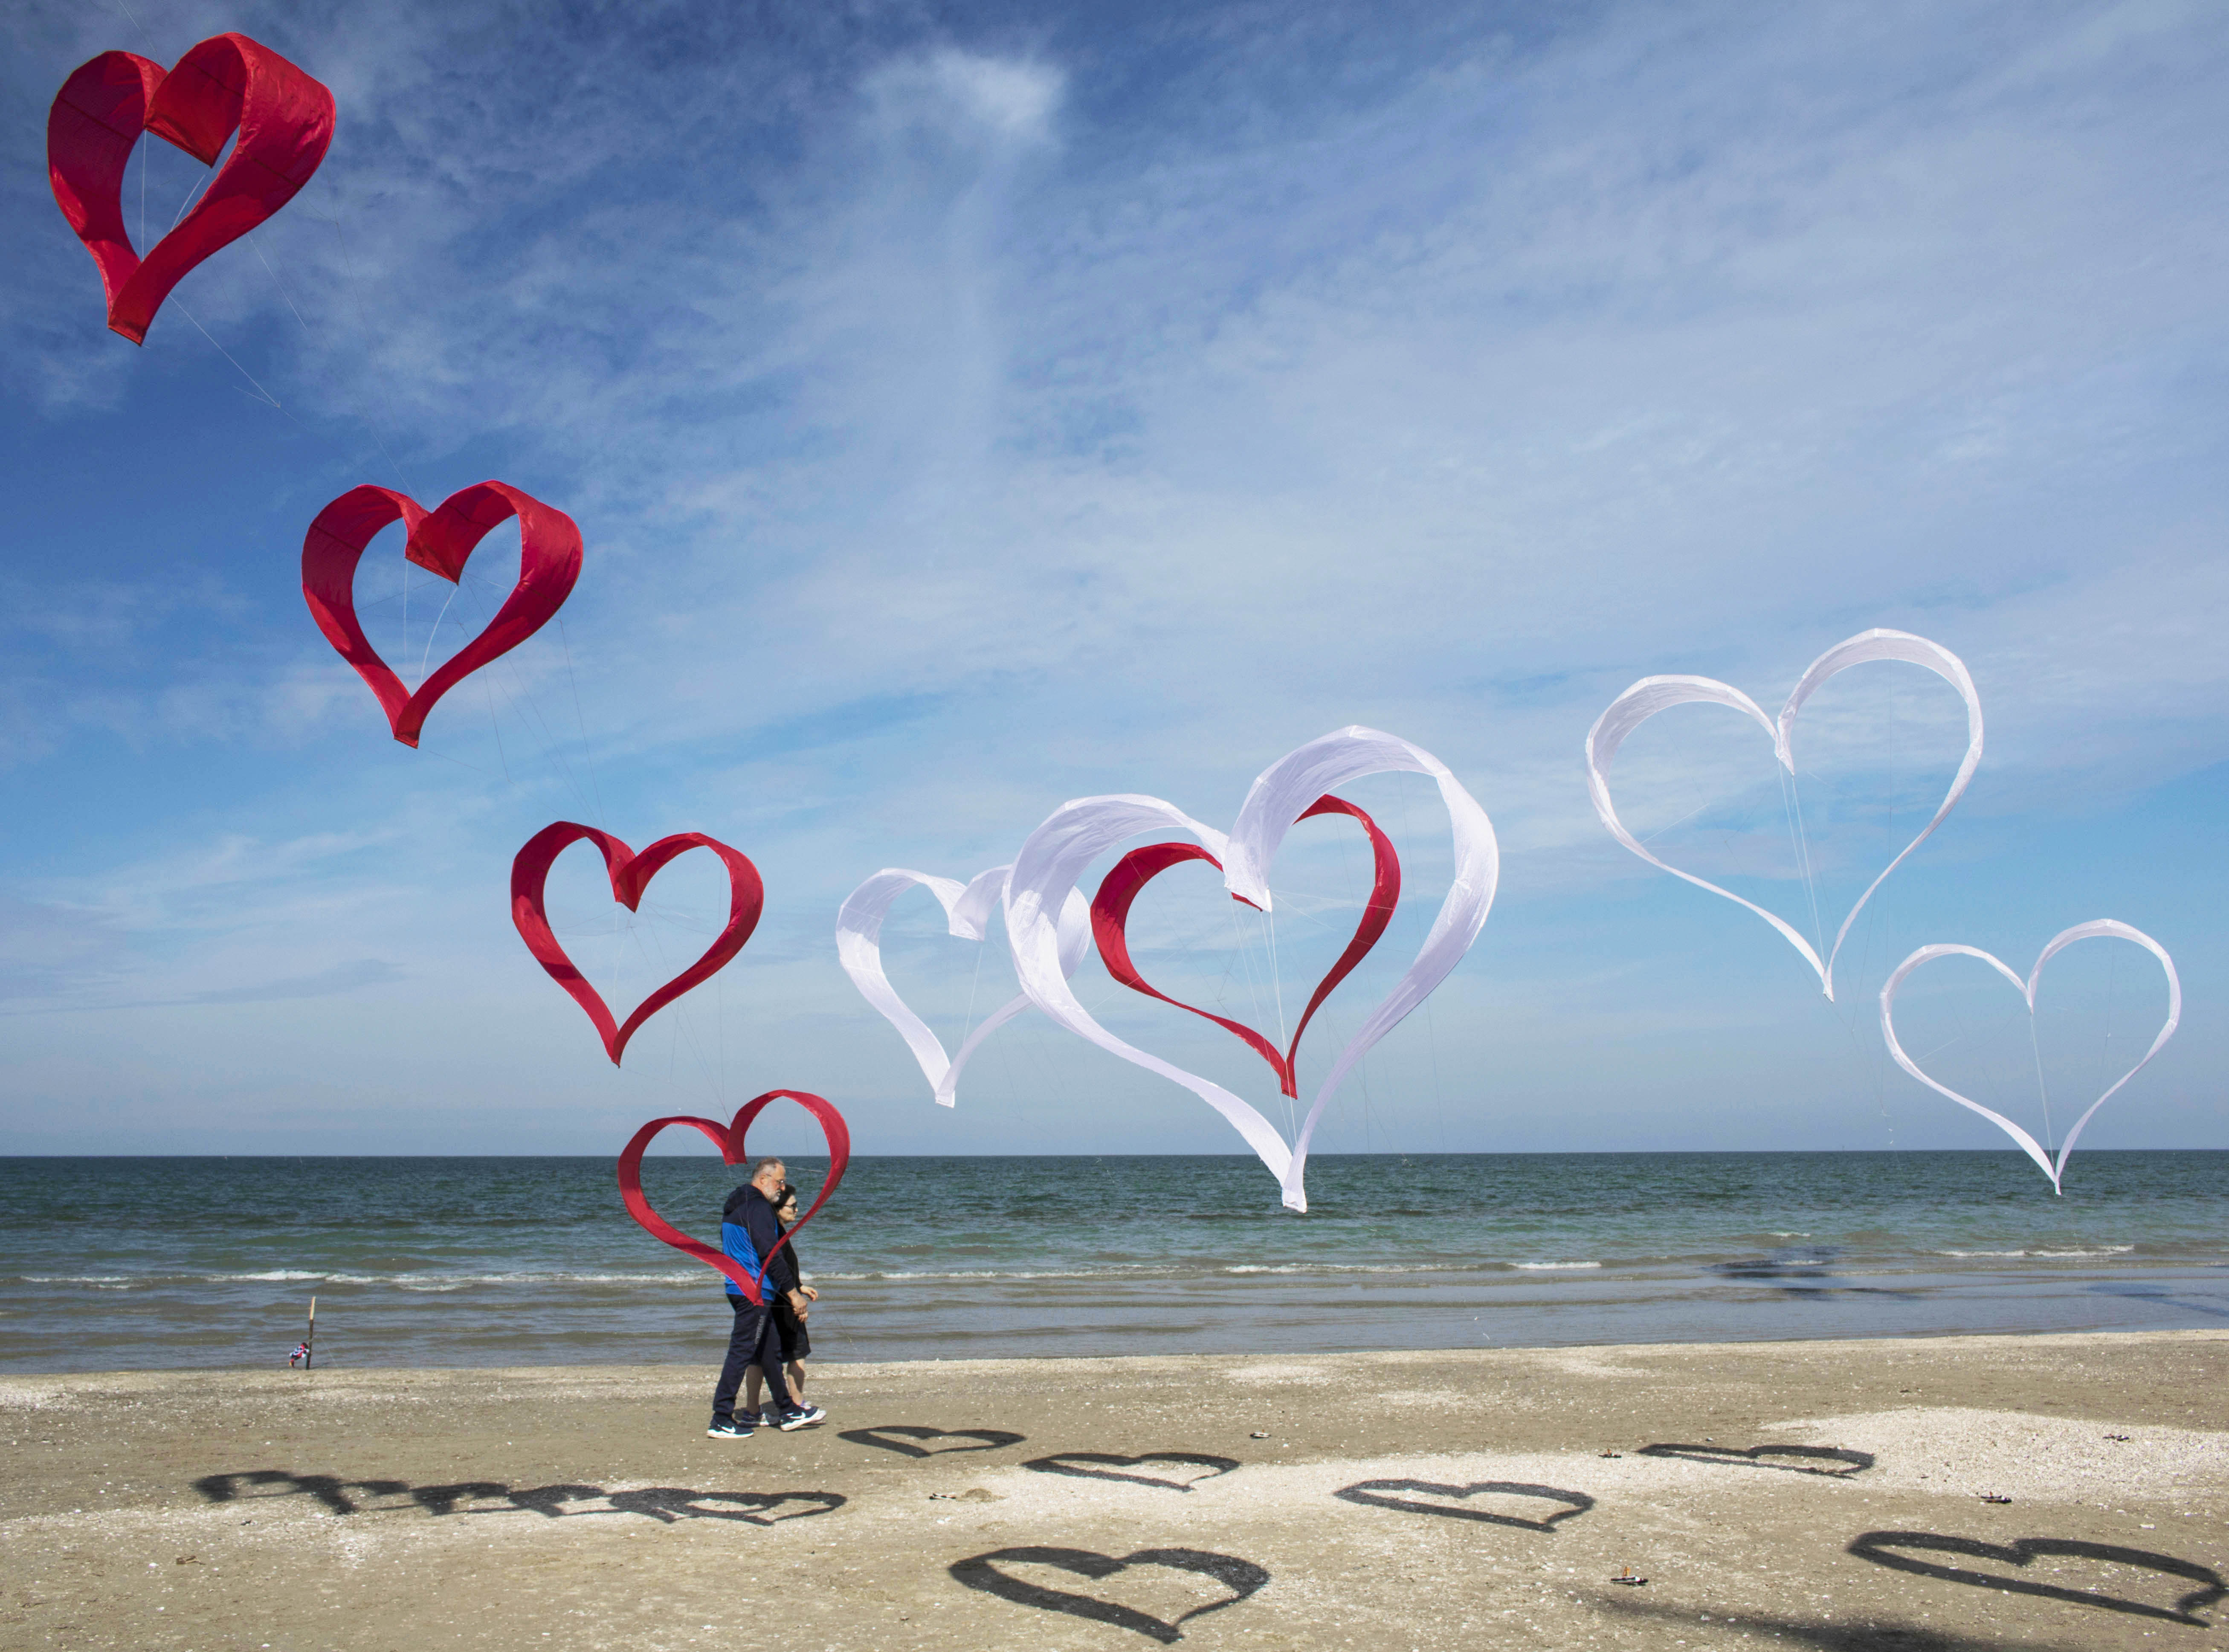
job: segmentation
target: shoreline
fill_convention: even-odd
[[[2060,1262],[2046,1267],[1926,1275],[1777,1264],[1633,1277],[1602,1270],[1277,1275],[1170,1281],[972,1277],[832,1285],[813,1322],[819,1357],[830,1365],[992,1356],[1038,1359],[1114,1357],[1143,1343],[1226,1355],[1744,1344],[2194,1330],[2229,1322],[2229,1265],[2104,1266]],[[257,1370],[299,1341],[309,1293],[319,1296],[319,1357],[337,1368],[402,1370],[637,1365],[641,1357],[718,1360],[728,1318],[715,1289],[689,1275],[658,1289],[538,1286],[524,1305],[510,1288],[468,1296],[293,1281],[300,1298],[274,1298],[263,1283],[181,1303],[174,1294],[106,1287],[109,1313],[67,1329],[34,1312],[0,1321],[0,1375],[44,1376],[65,1370]]]
[[[0,1378],[0,1416],[16,1470],[0,1486],[0,1639],[65,1646],[711,1648],[734,1645],[1134,1647],[1495,1646],[1985,1648],[2219,1647],[2229,1552],[2229,1329],[1506,1349],[816,1362],[809,1392],[832,1412],[825,1426],[730,1442],[703,1437],[711,1365],[122,1371]]]
[[[1093,1370],[1164,1366],[1171,1357],[1188,1361],[1461,1359],[1499,1354],[1668,1353],[1719,1349],[1732,1352],[1918,1344],[2021,1342],[2060,1343],[2229,1339],[2229,1328],[2132,1327],[2052,1331],[2007,1330],[1886,1332],[1875,1336],[1680,1339],[1651,1341],[1586,1341],[1520,1344],[1231,1349],[1188,1351],[1166,1356],[1047,1353],[975,1356],[935,1354],[897,1359],[850,1359],[815,1347],[810,1367],[886,1378],[915,1369],[1014,1371],[1068,1366]],[[11,1386],[95,1382],[113,1378],[174,1379],[266,1377],[282,1382],[325,1375],[425,1377],[444,1374],[519,1378],[560,1373],[607,1379],[717,1369],[719,1351],[708,1339],[712,1352],[702,1360],[530,1361],[516,1363],[318,1364],[307,1372],[267,1363],[247,1365],[86,1366],[50,1372],[0,1370],[0,1410]]]

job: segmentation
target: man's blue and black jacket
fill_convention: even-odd
[[[756,1186],[746,1184],[732,1191],[723,1211],[722,1244],[725,1254],[760,1277],[763,1294],[770,1300],[796,1288],[799,1277],[795,1259],[789,1247],[773,1250],[783,1233],[772,1204]],[[726,1282],[727,1294],[740,1298],[745,1294],[732,1277]],[[770,1267],[761,1259],[773,1253]]]

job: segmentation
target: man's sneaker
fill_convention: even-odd
[[[826,1415],[825,1409],[813,1405],[807,1405],[782,1415],[774,1420],[774,1426],[783,1431],[788,1431],[825,1421]]]
[[[716,1439],[751,1437],[755,1431],[753,1424],[740,1416],[729,1419],[715,1419],[707,1429],[707,1437]]]

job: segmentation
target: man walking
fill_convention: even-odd
[[[765,1420],[785,1431],[824,1420],[825,1410],[793,1402],[783,1379],[782,1342],[770,1307],[774,1286],[766,1260],[782,1233],[775,1212],[786,1186],[786,1166],[779,1159],[767,1158],[754,1166],[749,1180],[729,1195],[723,1212],[722,1236],[724,1252],[759,1278],[764,1301],[754,1303],[731,1278],[726,1287],[735,1319],[728,1352],[714,1396],[712,1420],[706,1433],[712,1438],[747,1438],[755,1431],[751,1422],[736,1417],[733,1405],[748,1368],[755,1365],[762,1371],[768,1391]]]

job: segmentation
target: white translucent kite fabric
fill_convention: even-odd
[[[2182,995],[2174,961],[2162,946],[2149,935],[2117,920],[2097,920],[2075,925],[2053,937],[2044,948],[2026,981],[1991,953],[1962,944],[1940,943],[1922,947],[1907,957],[1887,979],[1879,998],[1882,1032],[1891,1056],[1904,1070],[1933,1090],[2001,1127],[2040,1167],[2059,1191],[2067,1161],[2082,1131],[2104,1102],[2122,1088],[2156,1055],[2178,1028]],[[1986,962],[2023,993],[2031,1018],[2034,1015],[2038,982],[2046,963],[2065,947],[2088,938],[2111,938],[2136,943],[2154,954],[2163,969],[2168,990],[2168,1012],[2162,1025],[2145,1053],[2093,1102],[2065,1135],[2055,1161],[2027,1130],[2006,1117],[1942,1084],[1922,1070],[1904,1050],[1895,1031],[1892,1012],[1897,993],[1908,975],[1933,960],[1957,954]]]
[[[1280,1181],[1285,1206],[1305,1212],[1304,1173],[1309,1143],[1325,1106],[1357,1062],[1435,989],[1473,945],[1485,925],[1498,883],[1499,848],[1487,813],[1436,757],[1393,735],[1353,726],[1316,739],[1282,759],[1256,780],[1228,838],[1159,798],[1132,794],[1087,798],[1066,803],[1036,830],[1022,846],[1007,886],[1005,916],[1023,993],[1057,1022],[1104,1049],[1189,1089],[1228,1119]],[[1451,886],[1414,961],[1333,1061],[1290,1146],[1255,1107],[1219,1085],[1121,1040],[1102,1026],[1076,999],[1061,967],[1058,928],[1049,916],[1078,897],[1077,882],[1095,858],[1135,834],[1174,829],[1193,838],[1224,864],[1227,890],[1267,912],[1274,908],[1267,873],[1289,827],[1317,799],[1364,776],[1389,772],[1422,773],[1436,781],[1452,826],[1454,860]]]
[[[889,980],[882,961],[878,936],[890,908],[900,895],[916,886],[928,890],[946,912],[949,935],[980,943],[985,939],[1011,867],[1001,866],[982,872],[967,883],[903,869],[884,869],[867,879],[847,897],[838,913],[837,939],[839,962],[862,995],[906,1040],[941,1106],[954,1106],[959,1077],[973,1053],[991,1033],[1031,1006],[1027,995],[1015,995],[971,1031],[956,1054],[949,1057],[938,1037],[903,1000]],[[1073,974],[1091,943],[1089,902],[1077,891],[1063,907],[1058,930],[1058,966],[1064,979]]]
[[[1775,722],[1744,692],[1717,679],[1692,676],[1661,676],[1641,678],[1615,699],[1593,724],[1585,743],[1589,793],[1603,824],[1622,845],[1653,865],[1744,908],[1770,923],[1813,967],[1828,1000],[1834,1000],[1834,967],[1840,947],[1860,913],[1887,877],[1941,825],[1969,786],[1983,753],[1983,720],[1978,695],[1968,670],[1956,655],[1930,640],[1897,630],[1872,629],[1840,642],[1823,653],[1804,672]],[[1896,660],[1919,665],[1940,676],[1961,694],[1967,710],[1969,744],[1960,767],[1932,818],[1871,883],[1846,916],[1823,963],[1812,943],[1781,916],[1712,882],[1666,863],[1634,836],[1620,820],[1611,799],[1608,773],[1619,747],[1643,722],[1673,706],[1700,702],[1725,705],[1749,717],[1773,740],[1776,759],[1790,777],[1796,774],[1793,746],[1795,721],[1803,704],[1828,679],[1851,666],[1878,660]]]

